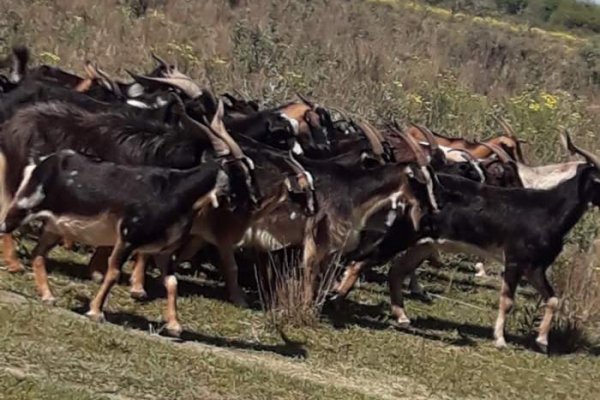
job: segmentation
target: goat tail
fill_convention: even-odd
[[[25,77],[28,63],[30,58],[30,54],[29,49],[25,46],[15,46],[12,50],[12,54],[1,60],[0,61],[0,69],[11,68],[10,79],[12,83],[18,83]]]
[[[7,162],[6,157],[3,152],[0,151],[0,221],[4,220],[10,204],[11,199],[10,199],[7,191],[6,182],[6,178]]]

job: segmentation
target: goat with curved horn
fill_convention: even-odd
[[[169,64],[163,59],[157,55],[153,52],[151,52],[151,57],[158,63],[160,67],[164,68],[168,71],[170,68]]]
[[[421,132],[425,137],[429,143],[430,147],[432,153],[439,150],[439,144],[434,135],[429,129],[424,126],[417,124],[411,122],[411,125]]]
[[[513,158],[505,151],[501,147],[496,145],[492,143],[476,142],[476,144],[483,146],[487,148],[494,154],[495,154],[502,163],[514,162]]]
[[[102,81],[105,86],[109,89],[116,95],[119,97],[124,97],[119,87],[114,80],[110,78],[108,74],[97,66],[92,64],[90,61],[87,61],[84,68],[86,72],[91,79],[98,79]]]
[[[516,136],[514,130],[508,122],[504,117],[501,117],[493,116],[493,119],[500,125],[507,136],[512,138],[516,138]]]
[[[231,151],[232,156],[239,160],[246,160],[250,161],[248,166],[252,169],[254,168],[253,164],[247,156],[245,156],[243,152],[237,143],[230,135],[227,131],[224,124],[222,119],[224,114],[224,105],[223,100],[219,99],[216,112],[210,124],[210,126],[216,135],[227,144]]]
[[[374,132],[372,128],[362,120],[355,124],[363,131],[369,142],[371,146],[373,152],[377,157],[381,157],[384,153],[384,149],[378,134]]]
[[[189,116],[185,110],[185,106],[181,98],[176,93],[170,93],[170,99],[174,102],[173,111],[181,116],[181,120],[184,126],[203,140],[208,140],[211,144],[215,153],[219,157],[223,157],[232,154],[232,150],[225,141],[221,138],[209,127],[195,120]]]
[[[394,127],[395,128],[391,128],[395,134],[396,134],[405,141],[415,156],[417,164],[421,167],[425,167],[428,163],[427,158],[421,147],[419,145],[411,136],[398,129]]]
[[[176,70],[172,70],[165,73],[165,77],[153,77],[133,74],[132,77],[141,83],[143,81],[157,83],[171,86],[180,90],[187,96],[192,99],[193,99],[203,94],[203,90],[188,76]]]
[[[568,131],[566,131],[563,135],[562,139],[568,151],[572,154],[578,154],[584,157],[588,163],[594,165],[598,169],[600,169],[600,158],[592,153],[574,144]]]
[[[306,97],[302,95],[298,92],[296,92],[296,94],[301,100],[304,103],[312,109],[316,108],[316,104],[312,102]]]

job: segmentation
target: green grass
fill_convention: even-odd
[[[409,299],[407,307],[415,326],[407,330],[397,330],[387,317],[388,310],[387,289],[377,282],[381,276],[374,274],[374,282],[364,283],[354,292],[341,312],[325,312],[322,321],[313,328],[288,328],[283,336],[272,329],[262,311],[239,309],[222,301],[222,286],[201,274],[181,276],[180,317],[185,329],[182,344],[157,337],[164,301],[155,282],[150,282],[151,291],[159,297],[147,303],[138,303],[129,298],[126,286],[116,286],[108,303],[108,324],[94,324],[80,315],[85,309],[85,301],[97,288],[96,284],[79,278],[84,267],[76,263],[63,266],[74,258],[63,250],[53,253],[58,263],[51,277],[52,286],[59,299],[57,307],[45,307],[37,302],[31,274],[17,275],[0,272],[0,293],[19,293],[26,301],[14,304],[13,296],[0,297],[0,387],[13,398],[39,398],[39,393],[48,393],[48,398],[109,398],[116,395],[126,398],[178,398],[389,398],[567,398],[592,398],[598,389],[597,377],[600,373],[599,349],[591,347],[578,353],[542,355],[532,350],[525,314],[537,300],[528,287],[520,291],[516,312],[511,315],[508,328],[510,348],[505,351],[496,351],[491,342],[491,326],[496,312],[498,276],[476,281],[462,262],[452,262],[446,270],[426,269],[423,275],[428,289],[440,296],[430,305]]]

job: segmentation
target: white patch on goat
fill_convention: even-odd
[[[310,187],[310,188],[314,190],[314,179],[311,173],[307,171],[304,171],[304,174],[307,180]]]
[[[177,279],[174,275],[170,275],[166,277],[165,281],[165,285],[168,287],[176,287],[178,283],[177,280]]]
[[[9,76],[9,80],[13,83],[15,84],[19,83],[22,79],[22,77],[19,73],[19,63],[16,57],[14,59],[12,70]]]
[[[293,132],[296,136],[299,132],[299,125],[298,121],[292,118],[291,118],[284,113],[280,113],[280,116],[288,121],[292,127],[293,131]]]
[[[578,167],[585,162],[580,161],[570,162],[534,167],[530,167],[519,163],[517,164],[519,176],[525,188],[538,189],[550,189],[555,187],[559,184],[575,176]]]
[[[394,209],[389,211],[386,217],[386,220],[385,225],[389,227],[391,227],[395,221],[397,217],[397,211]]]
[[[37,186],[35,191],[29,196],[25,197],[24,198],[22,194],[23,192],[30,182],[31,176],[36,166],[34,165],[28,165],[23,172],[23,178],[15,196],[16,204],[17,208],[26,209],[33,208],[41,203],[45,197],[42,184]]]
[[[155,104],[156,107],[159,108],[164,106],[168,104],[168,100],[162,98],[163,97],[159,97],[161,96],[157,97]]]
[[[296,139],[295,141],[294,139],[292,150],[293,153],[297,155],[301,155],[304,154],[303,148],[301,146]]]
[[[135,98],[141,96],[144,92],[144,88],[141,84],[137,83],[135,83],[131,85],[127,91],[127,96],[131,98]]]
[[[396,210],[398,206],[398,200],[403,194],[403,190],[399,190],[401,191],[396,192],[389,196],[389,197],[391,204],[392,210]],[[403,202],[402,204],[402,208],[403,210],[405,206]]]
[[[432,177],[429,172],[427,168],[427,167],[424,166],[420,168],[422,172],[425,177],[426,181],[426,185],[429,198],[431,205],[434,211],[439,211],[438,205],[434,195],[433,188],[433,184]]]
[[[151,107],[151,106],[141,101],[133,99],[129,99],[125,102],[130,106],[142,109],[150,109]]]
[[[11,202],[11,200],[6,189],[6,168],[7,164],[6,159],[4,153],[0,152],[0,220],[3,220],[9,206]]]
[[[248,247],[255,247],[260,249],[264,251],[276,251],[282,249],[287,246],[283,244],[268,231],[264,229],[256,228],[250,228],[246,230],[242,239],[238,245]]]
[[[485,176],[483,171],[477,161],[475,161],[467,160],[469,159],[465,156],[464,156],[467,161],[468,162],[472,165],[478,174],[480,178],[480,182],[483,183],[485,180]]]
[[[297,216],[296,212],[292,212],[290,215],[290,219],[293,220],[297,217]]]

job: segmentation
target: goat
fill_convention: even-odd
[[[502,126],[505,134],[494,138],[483,141],[482,143],[470,141],[463,138],[452,138],[433,132],[439,145],[448,153],[450,149],[461,149],[466,150],[476,158],[484,158],[493,154],[491,150],[481,143],[493,144],[501,147],[507,151],[514,159],[522,163],[525,163],[521,144],[526,142],[516,137],[513,128],[503,119],[498,119],[499,124]],[[415,127],[410,127],[407,132],[410,136],[419,141],[426,140],[422,130]]]
[[[146,254],[169,254],[176,249],[190,228],[194,214],[207,212],[207,208],[218,205],[216,198],[222,196],[231,182],[218,162],[205,163],[199,167],[186,171],[145,167],[133,167],[92,160],[70,150],[64,150],[47,157],[38,164],[30,167],[0,228],[2,233],[9,233],[35,217],[46,219],[46,230],[89,245],[114,246],[103,283],[98,293],[92,301],[87,315],[94,320],[103,321],[103,308],[110,289],[117,280],[123,263],[135,252]],[[181,326],[177,320],[176,309],[176,293],[177,281],[171,267],[163,271],[168,300],[166,316],[168,332],[177,336],[181,331]],[[46,234],[40,244],[33,265],[37,275],[45,276],[44,253],[54,244],[53,237]],[[122,190],[106,191],[114,182],[119,182]]]
[[[202,162],[202,154],[210,147],[210,143],[204,131],[198,129],[198,125],[190,122],[189,118],[181,118],[185,129],[175,129],[153,121],[132,117],[122,113],[91,113],[63,102],[38,103],[18,110],[12,118],[1,126],[0,157],[0,168],[1,176],[0,189],[2,208],[6,207],[12,199],[22,179],[24,170],[31,156],[42,156],[59,150],[68,148],[120,164],[149,165],[185,169],[194,167]],[[4,235],[4,254],[9,270],[14,272],[22,270],[14,251],[14,245],[10,236]],[[178,113],[186,113],[180,106]]]
[[[545,303],[545,311],[536,341],[541,351],[547,351],[548,337],[554,312],[559,302],[545,275],[545,270],[551,265],[562,249],[564,237],[583,215],[590,203],[596,206],[600,205],[600,158],[574,145],[568,133],[564,138],[570,152],[579,154],[586,159],[586,163],[579,166],[574,176],[547,190],[512,188],[501,188],[475,183],[455,176],[439,174],[436,196],[441,205],[440,213],[424,216],[415,247],[410,248],[404,256],[392,265],[389,278],[392,301],[392,312],[398,323],[406,325],[410,323],[404,311],[403,296],[399,286],[403,278],[420,264],[424,254],[430,254],[430,246],[456,251],[460,249],[476,253],[483,253],[504,262],[505,268],[498,315],[494,330],[495,345],[500,348],[505,347],[504,326],[506,317],[513,305],[515,291],[519,280],[524,274],[540,294]]]
[[[420,181],[414,181],[410,176],[414,175],[407,163],[394,164],[379,166],[366,170],[357,163],[361,158],[354,156],[357,161],[353,166],[347,162],[341,164],[338,156],[336,161],[301,159],[302,164],[311,172],[315,180],[316,197],[319,210],[315,216],[304,216],[288,204],[283,204],[270,215],[254,224],[246,234],[243,246],[266,252],[291,246],[304,248],[302,265],[315,283],[321,265],[334,253],[348,254],[363,246],[361,231],[367,228],[373,231],[385,231],[394,218],[407,219],[412,226],[418,226],[421,209],[421,202],[425,201],[429,203],[431,199],[415,196],[415,190],[419,185],[430,184],[424,158],[416,155],[419,167],[415,174],[420,175]],[[383,226],[373,227],[374,216],[385,213],[385,218],[379,220]]]

